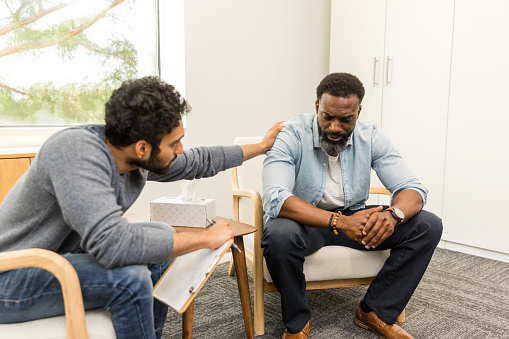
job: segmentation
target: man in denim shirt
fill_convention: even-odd
[[[355,324],[372,331],[383,338],[413,338],[394,322],[404,309],[425,271],[442,234],[442,222],[435,214],[421,210],[426,201],[427,191],[411,172],[387,137],[372,124],[358,121],[365,89],[357,77],[344,73],[333,73],[323,79],[317,89],[316,114],[302,114],[286,123],[269,152],[263,166],[263,196],[265,229],[262,238],[262,245],[268,269],[281,297],[283,320],[287,329],[282,338],[307,338],[310,329],[311,313],[305,293],[306,287],[303,265],[305,257],[328,245],[339,245],[367,251],[391,249],[391,254],[369,288],[363,300],[358,306],[354,320]],[[382,183],[392,194],[390,206],[365,206],[369,193],[371,167],[375,170]]]

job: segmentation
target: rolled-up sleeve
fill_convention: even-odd
[[[426,204],[428,191],[415,176],[400,155],[387,136],[381,131],[374,129],[372,140],[372,167],[376,172],[383,185],[391,192],[391,206],[393,200],[399,192],[409,189],[417,191],[422,197],[423,205]]]
[[[285,127],[279,134],[272,148],[267,152],[267,156],[263,163],[262,176],[263,192],[262,197],[264,212],[269,218],[277,218],[286,199],[293,195],[293,189],[295,184],[296,170],[296,166],[298,159],[299,152],[294,151],[299,148],[298,141],[299,139],[295,137],[293,131]]]

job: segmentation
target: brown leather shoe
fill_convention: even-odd
[[[288,332],[288,330],[285,330],[284,335],[283,333],[282,339],[307,339],[310,331],[311,321],[311,319],[310,319],[303,329],[299,332],[294,334]]]
[[[354,321],[356,325],[361,327],[365,329],[368,329],[375,333],[379,338],[390,339],[415,339],[409,333],[396,324],[390,325],[386,323],[382,320],[372,311],[368,313],[364,313],[359,303],[355,316]]]

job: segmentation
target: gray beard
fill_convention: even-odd
[[[345,138],[340,140],[341,141],[334,142],[328,139],[326,135],[322,133],[319,137],[319,142],[321,147],[328,155],[333,156],[337,156],[346,148],[348,141],[349,138]]]

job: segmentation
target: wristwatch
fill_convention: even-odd
[[[405,216],[401,209],[397,208],[399,207],[392,206],[392,207],[386,209],[386,211],[389,211],[394,218],[395,218],[397,222],[396,225],[398,225],[404,222]]]

